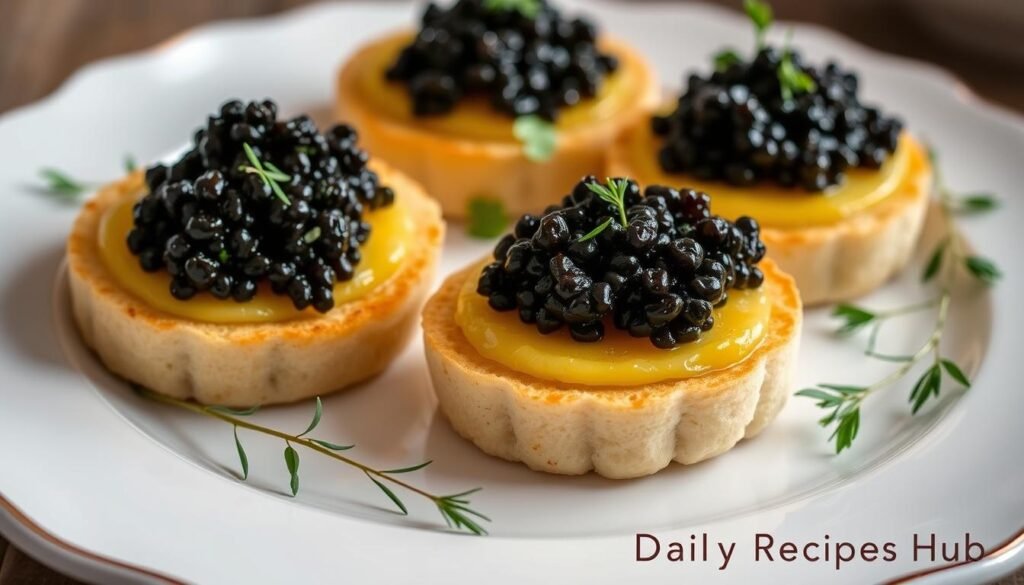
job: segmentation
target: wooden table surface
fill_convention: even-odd
[[[146,48],[186,29],[211,20],[266,15],[307,3],[303,0],[107,0],[1,0],[0,11],[0,113],[46,96],[81,65],[110,56]],[[777,18],[822,24],[881,50],[929,61],[949,69],[985,98],[1024,112],[1024,64],[1008,62],[990,54],[980,55],[935,37],[892,3],[869,2],[864,5],[841,1],[773,0]],[[71,585],[77,582],[55,572],[12,547],[0,535],[0,585],[42,584],[47,585]],[[1000,585],[1024,585],[1024,571],[1002,581]],[[714,0],[716,4],[738,7],[740,0]],[[879,9],[885,9],[885,26],[879,26]]]

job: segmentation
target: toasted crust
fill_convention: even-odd
[[[416,316],[432,284],[445,229],[437,205],[412,181],[376,160],[372,166],[417,217],[416,241],[396,273],[363,298],[348,302],[317,318],[258,324],[214,324],[189,320],[158,311],[120,287],[104,265],[99,253],[97,239],[99,223],[105,209],[124,198],[136,196],[143,187],[143,173],[137,172],[100,190],[83,208],[75,222],[67,246],[67,252],[73,312],[84,341],[114,373],[159,392],[179,398],[192,398],[201,403],[234,406],[247,406],[289,402],[341,389],[380,373],[409,340],[415,328]]]
[[[911,257],[922,230],[933,183],[933,170],[923,151],[916,145],[910,156],[908,178],[897,191],[879,203],[834,224],[792,229],[780,229],[762,226],[761,236],[767,247],[768,255],[796,280],[804,303],[809,306],[852,299],[872,291],[903,270]],[[636,174],[625,146],[631,141],[625,136],[609,151],[608,174],[631,176]]]
[[[394,37],[386,37],[362,48],[347,61],[338,76],[336,112],[339,118],[359,128],[362,142],[369,152],[386,160],[422,184],[441,204],[445,217],[460,219],[466,216],[468,204],[473,198],[484,197],[501,200],[509,214],[518,215],[543,208],[558,201],[581,177],[600,171],[604,165],[605,152],[622,130],[645,118],[658,103],[660,91],[654,72],[639,54],[624,43],[607,38],[602,41],[603,47],[618,56],[623,67],[631,67],[638,71],[640,92],[628,110],[609,120],[582,128],[559,132],[557,148],[552,158],[544,162],[533,162],[525,157],[518,142],[463,139],[437,134],[378,115],[373,104],[362,99],[356,87],[357,65]]]
[[[450,276],[425,306],[423,320],[426,355],[433,383],[441,408],[457,432],[488,454],[523,463],[535,470],[559,474],[581,474],[592,470],[608,478],[630,478],[653,474],[674,460],[688,465],[729,451],[739,440],[757,435],[780,411],[788,396],[800,338],[801,300],[793,280],[768,260],[762,262],[767,290],[773,303],[768,336],[747,359],[729,368],[697,377],[640,386],[614,387],[587,387],[539,379],[513,370],[481,356],[467,341],[454,319],[457,297],[465,279],[476,276],[469,268]]]

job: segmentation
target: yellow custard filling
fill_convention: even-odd
[[[700,181],[688,175],[665,173],[658,162],[656,154],[662,143],[661,138],[654,135],[648,126],[631,133],[624,147],[628,149],[629,163],[635,175],[645,183],[685,187],[707,192],[714,196],[713,212],[731,220],[743,215],[755,217],[763,227],[786,229],[833,224],[881,202],[899,190],[909,177],[912,154],[921,152],[921,147],[907,132],[902,135],[896,150],[879,170],[857,168],[847,171],[844,182],[819,193],[811,193],[799,188],[785,188],[767,182],[750,187],[735,187],[723,182]]]
[[[175,298],[169,292],[170,277],[165,271],[147,272],[140,267],[138,260],[127,248],[126,237],[133,225],[132,208],[136,199],[130,197],[106,210],[100,222],[98,240],[101,258],[119,285],[151,307],[182,318],[209,323],[249,323],[272,322],[315,317],[320,314],[313,309],[297,310],[287,296],[274,294],[267,283],[260,283],[257,294],[252,300],[240,303],[232,300],[220,300],[207,293],[200,293],[185,302]],[[366,213],[365,218],[373,227],[370,238],[361,248],[362,257],[351,280],[334,284],[335,306],[360,298],[393,275],[407,255],[414,229],[413,221],[397,197],[392,206]]]
[[[565,327],[548,335],[541,335],[533,325],[522,323],[516,311],[498,312],[490,307],[485,297],[476,293],[479,270],[474,270],[465,282],[458,296],[455,320],[470,344],[483,356],[515,371],[545,380],[592,386],[614,385],[632,386],[693,377],[712,371],[724,369],[742,361],[756,349],[767,334],[771,313],[771,302],[763,286],[756,289],[730,290],[727,304],[714,310],[715,326],[696,341],[668,350],[658,349],[646,338],[635,338],[607,323],[604,340],[594,343],[574,342]]]
[[[407,89],[402,83],[386,80],[384,73],[395,60],[400,51],[413,37],[412,33],[404,32],[389,37],[379,42],[365,54],[366,58],[355,64],[359,69],[356,77],[358,91],[365,103],[371,104],[377,113],[402,124],[434,133],[463,138],[508,142],[516,141],[513,131],[514,119],[496,111],[486,98],[471,97],[463,98],[450,113],[441,116],[419,117],[413,115]],[[605,79],[595,97],[583,100],[576,105],[562,109],[556,124],[557,131],[565,131],[613,118],[637,99],[636,92],[631,89],[639,87],[639,71],[631,60],[621,55],[615,55],[620,57],[620,67]],[[602,50],[615,54],[614,48],[602,45]]]

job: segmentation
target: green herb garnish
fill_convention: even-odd
[[[623,227],[628,226],[628,221],[626,213],[625,198],[629,183],[627,179],[616,179],[608,178],[605,185],[597,183],[587,183],[586,185],[589,190],[597,195],[602,200],[612,204],[617,208],[620,222]],[[609,217],[590,232],[581,237],[579,241],[585,241],[593,238],[597,236],[611,225],[613,218]]]
[[[960,268],[984,284],[992,284],[1002,275],[995,264],[987,258],[966,253],[966,247],[955,225],[957,213],[975,213],[996,208],[995,199],[989,195],[956,196],[942,183],[936,166],[936,181],[945,234],[931,253],[921,275],[922,282],[937,282],[939,290],[935,296],[924,301],[885,311],[876,311],[849,304],[839,304],[832,314],[843,321],[837,332],[847,336],[871,327],[864,355],[871,358],[901,364],[888,375],[868,386],[825,384],[799,391],[796,395],[817,400],[817,406],[829,412],[817,422],[825,428],[835,426],[829,441],[835,440],[836,454],[850,447],[860,428],[862,404],[871,394],[904,378],[921,362],[930,363],[920,375],[909,394],[912,414],[916,414],[931,398],[938,397],[945,376],[966,389],[972,384],[958,364],[942,356],[941,347],[952,299],[951,289]],[[912,353],[903,356],[877,352],[877,343],[883,325],[892,319],[933,309],[937,314],[934,326],[925,341]],[[937,160],[932,152],[933,163]]]
[[[557,144],[557,132],[554,124],[536,115],[529,115],[516,118],[513,127],[514,136],[522,143],[523,152],[528,159],[535,162],[543,162],[549,160],[554,154]]]
[[[818,89],[814,80],[807,72],[800,69],[793,63],[790,42],[792,30],[787,35],[782,56],[777,71],[781,94],[784,100],[788,101],[793,99],[796,94],[812,92]]]
[[[764,38],[773,21],[773,10],[769,3],[758,0],[744,0],[744,11],[754,25],[755,29],[755,37],[757,49],[759,50],[765,46]]]
[[[532,19],[536,17],[540,10],[541,6],[540,0],[485,0],[484,5],[484,9],[492,11],[517,11],[525,18]]]
[[[137,163],[133,155],[129,154],[126,154],[123,161],[125,172],[131,173],[138,169]]]
[[[221,264],[227,264],[230,259],[230,255],[226,248],[222,248],[218,254],[218,259]]]
[[[714,64],[716,71],[724,71],[735,64],[741,63],[742,59],[735,50],[727,48],[715,54],[713,58]]]
[[[780,62],[777,69],[777,75],[780,85],[780,92],[784,100],[789,101],[797,94],[816,91],[817,86],[813,78],[806,72],[797,67],[793,62],[790,47],[790,40],[792,36],[792,30],[787,36]],[[744,0],[744,11],[754,26],[756,46],[755,52],[763,49],[766,45],[765,38],[768,30],[773,23],[773,11],[769,3],[759,0]],[[720,51],[713,56],[714,67],[718,71],[724,71],[734,64],[741,63],[742,59],[736,50],[727,48]]]
[[[488,239],[501,235],[505,230],[509,222],[509,218],[500,200],[484,197],[477,197],[470,200],[467,207],[467,231],[471,236]]]
[[[342,462],[363,472],[404,515],[408,514],[407,506],[387,484],[399,487],[430,500],[436,507],[449,527],[479,535],[488,534],[478,520],[491,521],[488,517],[472,509],[467,496],[479,492],[478,488],[450,495],[436,495],[393,476],[417,471],[429,465],[430,461],[402,468],[380,470],[339,453],[351,449],[354,445],[337,445],[326,441],[305,437],[317,427],[323,414],[322,400],[317,396],[314,415],[306,430],[296,435],[277,430],[248,421],[244,417],[254,414],[259,408],[238,409],[216,406],[206,406],[193,402],[169,397],[136,385],[133,389],[142,397],[223,421],[233,426],[235,444],[242,470],[241,479],[247,479],[249,472],[249,461],[238,433],[239,428],[284,440],[285,444],[283,456],[290,480],[289,487],[293,497],[299,492],[300,457],[295,447],[303,447]]]
[[[270,162],[262,163],[248,143],[243,143],[243,149],[251,165],[243,165],[238,168],[244,172],[256,174],[268,185],[276,196],[286,205],[290,205],[290,200],[279,185],[279,181],[287,182],[291,180],[290,176],[284,173]]]
[[[63,172],[52,168],[45,168],[40,171],[40,175],[46,183],[46,191],[51,194],[57,195],[69,199],[76,198],[85,192],[90,189],[90,185],[75,179]]]
[[[303,235],[303,239],[306,244],[311,244],[318,240],[321,236],[321,229],[319,226],[315,226]]]

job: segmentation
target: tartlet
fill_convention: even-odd
[[[542,335],[515,317],[525,305],[502,306],[493,329],[478,330],[489,317],[471,308],[478,278],[483,291],[488,270],[475,265],[451,275],[427,303],[422,317],[427,361],[441,409],[456,431],[490,455],[524,463],[532,469],[557,474],[582,474],[592,470],[608,478],[630,478],[653,474],[673,461],[689,465],[724,453],[742,439],[755,437],[778,415],[790,393],[800,336],[801,302],[795,283],[768,258],[760,263],[757,293],[762,300],[760,326],[732,334],[729,320],[752,310],[743,294],[715,308],[719,321],[701,335],[710,335],[721,327],[736,345],[748,344],[744,350],[728,350],[716,340],[691,354],[693,361],[654,347],[649,342],[658,343],[656,331],[651,339],[631,338],[612,326],[612,313],[605,314],[604,340],[578,344],[563,330]],[[694,366],[690,374],[660,379],[650,364],[672,363],[674,368],[686,370],[691,362],[714,358],[716,352],[742,351],[735,360],[712,367]],[[561,352],[549,366],[542,363],[551,347]],[[508,246],[500,243],[495,256],[509,255]],[[600,360],[603,355],[620,361],[606,367]],[[676,350],[686,352],[689,345],[680,338]],[[507,356],[495,353],[502,345],[511,350]],[[576,237],[585,230],[585,225],[572,228]],[[650,353],[644,354],[637,344],[646,345]],[[626,370],[617,369],[621,363],[631,364]]]
[[[652,119],[626,130],[609,152],[607,171],[612,174],[628,174],[644,181],[684,184],[714,192],[719,212],[728,217],[745,212],[758,216],[769,255],[796,280],[807,305],[852,299],[873,290],[901,271],[910,259],[922,230],[934,176],[925,149],[894,119],[858,102],[856,77],[832,63],[820,70],[802,65],[797,52],[766,47],[749,62],[738,62],[705,78],[692,75],[678,104],[668,104]],[[775,71],[784,57],[810,81],[813,89],[784,98]],[[711,121],[719,105],[733,121],[727,125]]]
[[[111,371],[142,386],[174,397],[227,406],[249,406],[288,402],[337,390],[379,374],[406,344],[414,332],[418,313],[432,285],[444,232],[438,207],[417,184],[378,160],[370,164],[382,184],[391,187],[409,225],[402,255],[388,276],[354,298],[345,299],[325,312],[293,308],[287,298],[260,288],[253,301],[218,300],[201,291],[190,301],[165,297],[144,299],[133,289],[125,284],[122,264],[112,264],[100,235],[119,207],[149,191],[141,170],[102,188],[80,211],[68,240],[67,253],[73,314],[85,342]],[[219,302],[232,312],[266,298],[271,303],[259,310],[283,312],[284,317],[263,317],[247,323],[244,315],[215,323],[180,311],[216,310]],[[168,278],[160,269],[145,278]],[[214,309],[191,307],[192,301]]]
[[[537,109],[535,105],[521,105],[535,96],[524,94],[500,109],[488,102],[498,86],[462,90],[462,79],[454,79],[460,92],[457,100],[433,111],[416,111],[422,109],[400,81],[385,79],[386,72],[393,68],[406,46],[426,33],[396,32],[366,45],[347,60],[338,75],[336,109],[339,119],[350,120],[361,129],[367,149],[418,181],[440,201],[446,218],[466,218],[471,201],[478,199],[499,201],[512,216],[543,207],[560,196],[559,188],[603,167],[606,150],[622,130],[647,116],[658,103],[660,89],[654,73],[643,57],[624,42],[601,34],[592,49],[616,65],[614,72],[605,72],[596,94],[588,98],[582,90],[575,93],[574,104]],[[532,116],[552,119],[557,137],[553,150],[544,161],[527,155],[515,131],[516,117]],[[565,21],[544,0],[539,17],[555,21],[557,27],[578,24],[593,35],[593,26],[583,20]],[[502,22],[502,35],[519,27],[533,27],[533,19],[512,15]],[[481,0],[462,0],[449,10],[486,11]],[[424,29],[435,30],[438,8],[424,15]],[[551,96],[541,93],[541,103]],[[483,36],[496,34],[488,28]]]

